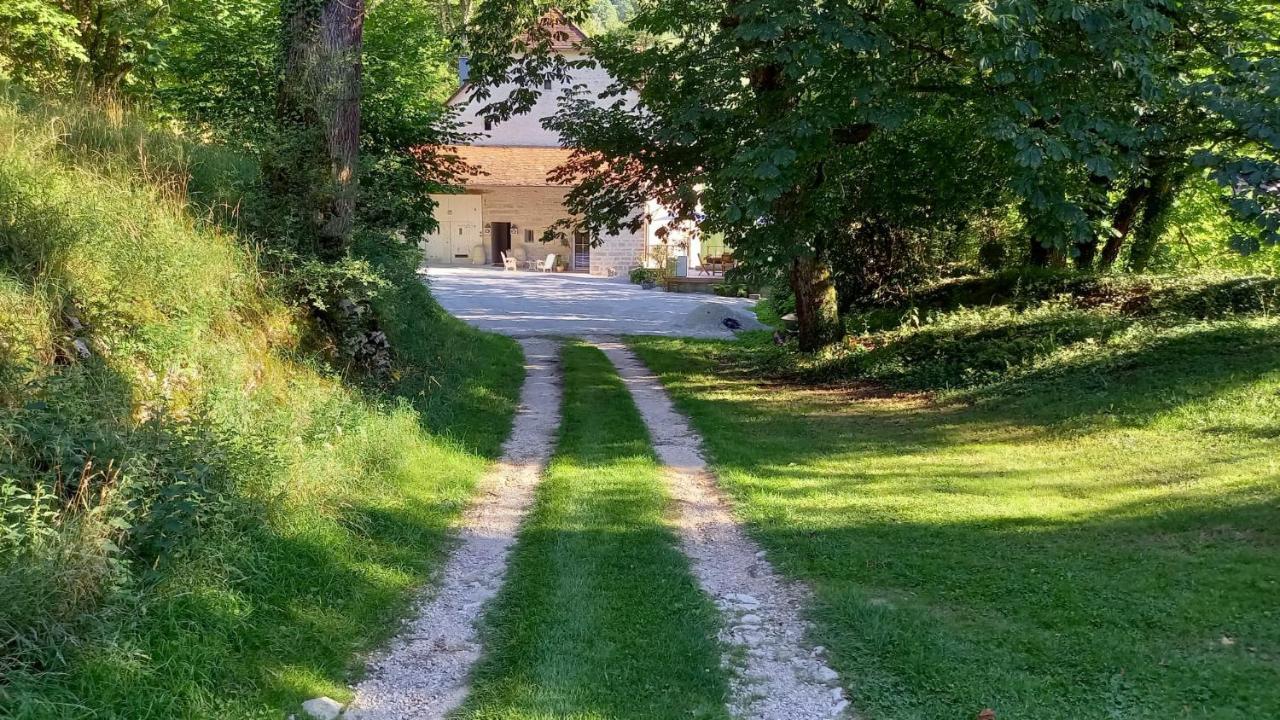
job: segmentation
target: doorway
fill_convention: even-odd
[[[501,266],[502,264],[502,253],[506,252],[509,253],[511,249],[511,224],[507,222],[491,222],[491,241],[492,245],[491,264]]]
[[[579,231],[574,233],[574,243],[573,266],[573,270],[590,271],[590,254],[591,244],[588,234]]]

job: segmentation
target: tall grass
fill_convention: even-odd
[[[255,265],[253,244],[237,233],[235,217],[257,170],[250,158],[165,131],[121,107],[36,100],[0,91],[0,599],[0,716],[23,718],[277,717],[314,693],[341,696],[362,652],[394,628],[394,619],[435,566],[456,513],[508,427],[521,372],[515,344],[466,329],[439,310],[412,272],[410,255],[369,239],[364,249],[394,283],[379,305],[399,352],[392,387],[375,388],[342,376],[308,351],[308,324]]]

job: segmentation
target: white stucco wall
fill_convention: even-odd
[[[488,100],[477,102],[470,101],[469,93],[465,90],[454,99],[451,105],[459,109],[459,119],[464,132],[480,134],[471,144],[478,145],[558,147],[562,145],[559,135],[542,128],[541,121],[555,113],[559,99],[566,88],[576,85],[584,85],[588,94],[594,98],[609,86],[611,81],[608,73],[598,66],[593,65],[589,68],[575,69],[568,83],[556,83],[551,90],[543,89],[535,106],[527,113],[516,116],[487,130],[482,119],[478,115],[480,108],[492,100],[506,98],[514,88],[515,84],[506,84],[496,88]],[[564,57],[575,60],[582,60],[582,55],[565,53]],[[610,98],[607,102],[613,102],[616,98]],[[633,92],[631,101],[636,99]]]

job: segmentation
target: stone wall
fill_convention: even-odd
[[[494,222],[513,223],[516,227],[512,234],[512,254],[519,260],[545,258],[548,253],[554,253],[572,264],[572,243],[563,244],[559,242],[543,243],[539,241],[544,231],[556,221],[569,216],[563,205],[566,189],[554,187],[490,187],[470,189],[482,196],[482,224],[486,226]],[[631,268],[642,264],[645,236],[643,231],[607,237],[601,245],[591,249],[590,272],[594,275],[607,275],[610,268],[614,268],[620,274],[624,274]],[[491,233],[483,235],[487,253],[491,245]]]
[[[630,269],[643,264],[644,254],[645,233],[643,229],[634,233],[624,231],[619,235],[607,236],[600,246],[592,248],[590,260],[590,272],[594,275],[608,275],[611,268],[621,275],[626,275]]]

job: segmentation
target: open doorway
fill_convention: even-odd
[[[502,259],[502,253],[510,253],[511,249],[511,224],[507,222],[490,222],[491,242],[491,256],[490,260],[493,265],[501,266],[503,264]]]

